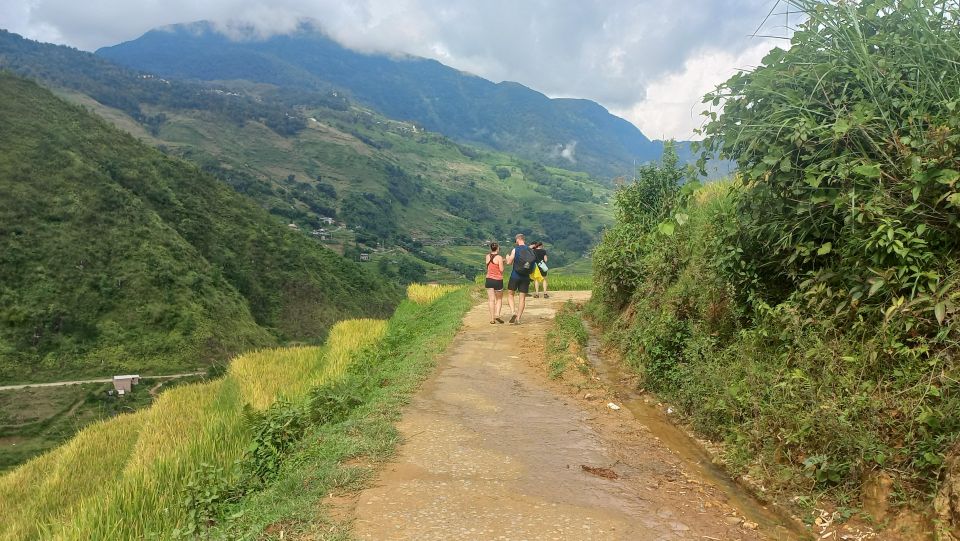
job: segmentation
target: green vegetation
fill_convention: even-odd
[[[278,475],[260,491],[232,504],[221,507],[219,513],[228,520],[214,527],[213,532],[227,532],[227,538],[255,536],[272,525],[281,525],[287,535],[314,533],[335,538],[334,532],[346,538],[348,525],[336,522],[320,504],[329,494],[356,488],[369,479],[376,464],[389,459],[400,439],[393,425],[399,419],[402,406],[435,365],[437,356],[443,352],[459,328],[463,316],[473,303],[469,288],[460,288],[429,305],[403,302],[389,322],[385,337],[376,346],[364,352],[352,364],[342,386],[317,392],[328,402],[350,405],[348,410],[332,422],[311,424],[294,433],[299,440],[291,449]]]
[[[550,267],[550,272],[560,276],[564,275],[575,276],[591,277],[593,273],[593,264],[592,257],[590,258],[585,257],[577,260],[567,265]],[[575,288],[567,288],[570,289],[577,289]]]
[[[151,408],[88,427],[65,445],[0,477],[0,515],[11,518],[0,525],[0,539],[174,538],[249,538],[280,520],[289,528],[308,528],[315,518],[320,500],[334,488],[359,481],[361,470],[343,464],[350,458],[365,456],[373,460],[385,458],[397,441],[393,426],[403,402],[430,369],[438,353],[449,343],[471,303],[464,288],[424,304],[404,301],[390,322],[348,321],[337,324],[324,347],[279,349],[244,355],[233,361],[223,380],[182,386],[162,394]]]
[[[754,72],[736,75],[707,98],[724,107],[706,127],[706,147],[737,161],[743,180],[702,187],[675,184],[684,175],[671,164],[656,167],[617,194],[617,221],[595,252],[595,296],[590,313],[607,329],[606,337],[643,376],[644,386],[673,401],[703,435],[725,443],[723,454],[737,473],[748,473],[774,493],[826,495],[845,505],[856,505],[861,484],[881,473],[893,479],[893,505],[928,506],[941,478],[945,458],[960,436],[960,368],[957,364],[960,240],[957,186],[960,154],[960,66],[955,59],[960,46],[960,14],[955,3],[936,1],[796,2],[810,16],[786,51],[774,50]]]
[[[588,365],[580,354],[587,345],[589,333],[581,318],[580,312],[581,308],[572,301],[568,300],[561,309],[557,311],[551,330],[546,334],[546,352],[550,377],[554,379],[560,378],[571,363],[576,364],[580,370],[588,370]]]
[[[0,268],[0,379],[6,382],[50,380],[122,372],[164,373],[192,369],[245,350],[287,339],[321,341],[330,325],[348,315],[388,313],[399,292],[301,234],[282,226],[246,198],[190,165],[154,151],[79,108],[65,103],[32,83],[0,73],[0,189],[0,235],[5,239]]]

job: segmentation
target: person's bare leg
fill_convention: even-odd
[[[497,317],[496,308],[496,292],[491,288],[487,288],[488,298],[488,307],[489,307],[491,323],[495,322],[495,317]]]
[[[508,304],[511,310],[512,314],[512,315],[516,315],[516,311],[514,301],[515,290],[511,290],[509,291],[508,300]]]
[[[519,305],[516,322],[519,324],[524,310],[525,305],[525,301],[527,294],[520,292],[519,297],[518,305]]]
[[[495,317],[500,318],[502,310],[503,291],[501,290],[495,292]]]
[[[543,281],[543,293],[545,298],[548,292],[548,285],[546,276],[544,276]]]

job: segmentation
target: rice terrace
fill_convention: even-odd
[[[960,1],[948,0],[622,0],[557,4],[363,0],[348,3],[217,0],[201,4],[92,1],[79,8],[63,0],[12,0],[0,8],[0,540],[697,540],[960,541]]]

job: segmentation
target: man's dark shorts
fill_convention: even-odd
[[[508,286],[509,291],[518,291],[522,293],[527,294],[529,290],[530,282],[531,280],[529,276],[519,276],[512,274],[509,281]]]

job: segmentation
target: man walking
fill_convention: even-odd
[[[530,247],[526,246],[524,234],[517,234],[515,238],[516,247],[512,249],[506,259],[506,263],[513,266],[508,285],[509,294],[508,301],[513,314],[509,321],[512,324],[519,324],[525,307],[525,300],[529,290],[530,280],[530,275],[536,262],[536,256]],[[515,295],[519,292],[519,299],[515,302]]]

